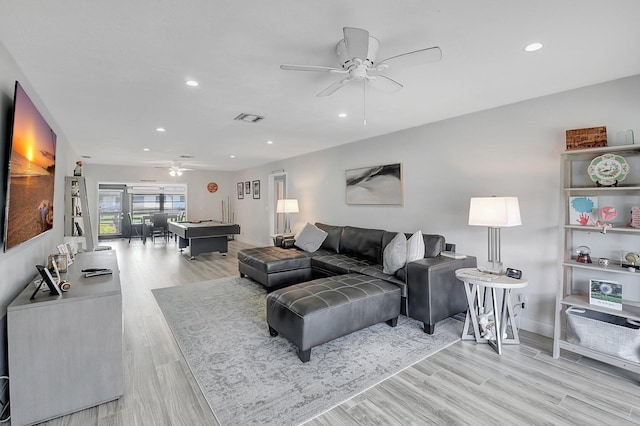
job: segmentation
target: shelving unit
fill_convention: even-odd
[[[617,316],[631,320],[640,321],[640,270],[630,271],[623,263],[623,254],[629,252],[640,253],[640,229],[630,227],[631,207],[640,205],[640,145],[626,145],[563,152],[562,156],[561,225],[560,229],[562,254],[555,315],[553,357],[558,359],[561,349],[566,350],[632,371],[640,374],[640,364],[567,341],[566,330],[566,311],[570,306]],[[592,159],[607,153],[623,156],[629,165],[630,171],[626,178],[615,186],[598,186],[589,177],[587,169]],[[596,210],[608,205],[616,209],[617,217],[611,223],[612,227],[604,228],[593,223],[584,226],[577,223],[570,223],[571,198],[582,197],[597,197],[598,203]],[[609,280],[619,282],[623,285],[623,296],[622,311],[589,304],[589,279]],[[593,263],[577,262],[576,248],[583,245],[589,246]],[[608,258],[610,265],[602,268],[598,263],[598,258]]]
[[[90,219],[85,178],[81,176],[67,176],[65,179],[65,211],[64,236],[74,240],[78,243],[82,243],[84,251],[93,251],[94,247],[91,223]]]

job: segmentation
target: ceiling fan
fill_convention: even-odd
[[[442,53],[440,48],[436,46],[404,53],[389,57],[381,61],[377,61],[379,42],[376,38],[370,36],[368,31],[360,28],[344,27],[343,32],[344,38],[337,43],[336,49],[340,67],[283,64],[279,67],[283,70],[300,71],[325,72],[344,75],[345,77],[335,82],[317,94],[318,97],[329,96],[344,86],[354,81],[362,81],[376,88],[388,93],[393,93],[401,89],[404,85],[383,74],[390,68],[410,67],[438,61],[442,58]]]
[[[173,162],[171,166],[168,167],[169,172],[170,176],[174,177],[176,176],[180,176],[182,175],[184,171],[193,171],[194,169],[187,168],[183,168],[181,163],[177,162]],[[156,166],[159,168],[164,168],[166,167],[160,166]]]

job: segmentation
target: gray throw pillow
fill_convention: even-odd
[[[397,233],[395,237],[388,243],[383,252],[383,272],[387,274],[394,274],[396,271],[405,266],[407,258],[407,241],[406,236],[402,233]]]
[[[316,252],[326,238],[328,233],[309,223],[307,223],[300,233],[295,237],[295,245],[301,249],[308,252]]]

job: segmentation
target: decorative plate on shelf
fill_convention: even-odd
[[[624,157],[614,154],[604,154],[593,159],[588,167],[587,171],[590,178],[600,186],[615,186],[621,181],[625,179],[629,172],[629,165]]]

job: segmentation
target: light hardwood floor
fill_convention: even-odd
[[[522,331],[520,346],[507,346],[499,357],[490,347],[469,342],[459,342],[310,421],[310,425],[495,425],[565,425],[611,425],[640,424],[640,388],[637,376],[585,359],[567,354],[557,361],[551,358],[551,339]],[[191,262],[186,254],[179,254],[175,242],[143,244],[138,240],[102,241],[117,250],[122,282],[125,329],[125,394],[121,399],[47,422],[47,425],[85,426],[90,425],[218,425],[182,356],[150,290],[237,275],[237,250],[248,246],[237,241],[231,242],[229,255],[207,254]]]

